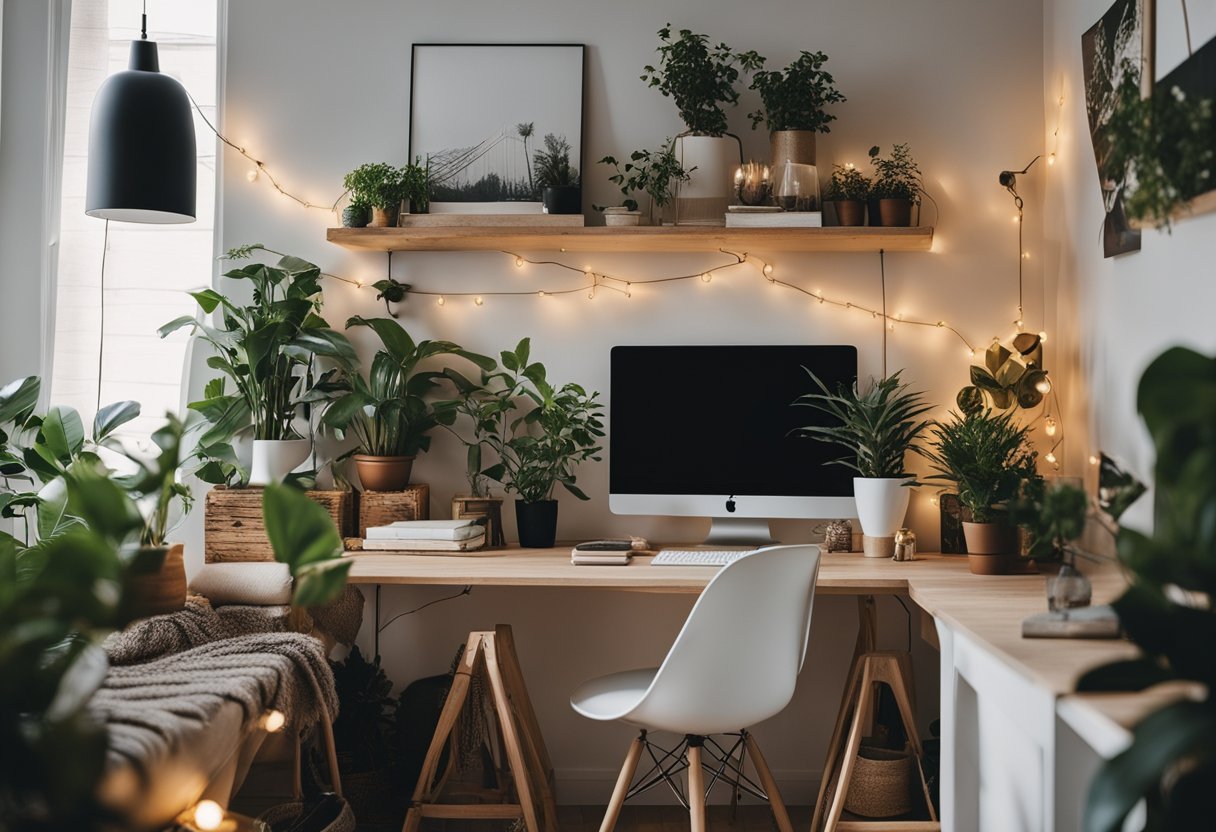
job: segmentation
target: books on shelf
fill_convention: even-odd
[[[484,530],[473,537],[461,540],[396,539],[384,539],[364,538],[363,543],[363,551],[397,552],[465,552],[479,550],[484,546],[485,540]]]
[[[486,530],[483,522],[478,519],[399,521],[380,526],[368,527],[361,542],[363,551],[396,552],[451,552],[458,553],[475,551],[483,548],[486,540]]]
[[[726,215],[726,228],[817,228],[823,226],[822,211],[801,212],[737,212],[729,211]]]

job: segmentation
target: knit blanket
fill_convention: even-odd
[[[224,639],[143,663],[111,667],[103,685],[88,705],[92,715],[107,725],[109,732],[108,766],[114,767],[126,764],[147,773],[207,726],[225,704],[233,701],[241,707],[247,724],[272,709],[283,713],[291,730],[304,730],[327,716],[332,719],[337,715],[338,703],[332,673],[319,640],[298,633],[270,632]]]
[[[178,612],[137,621],[124,630],[110,634],[102,644],[112,665],[121,666],[140,663],[209,643],[245,635],[285,631],[290,607],[227,606],[214,609],[206,598],[191,594],[187,598],[185,608]]]

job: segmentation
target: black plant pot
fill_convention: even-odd
[[[533,502],[517,500],[515,504],[517,523],[520,545],[525,548],[551,548],[555,545],[558,511],[558,504],[556,500],[544,500]]]
[[[867,199],[867,212],[869,225],[875,227],[882,226],[883,224],[879,206],[880,200],[876,198]]]
[[[545,211],[549,214],[580,214],[582,210],[581,205],[581,188],[577,186],[545,187],[542,195]]]

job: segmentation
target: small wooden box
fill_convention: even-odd
[[[204,553],[206,562],[269,561],[274,560],[273,550],[265,533],[262,504],[263,488],[251,487],[236,489],[217,485],[207,493],[205,501]],[[352,491],[327,490],[305,491],[308,497],[327,510],[342,536],[350,534],[354,524],[354,495]]]
[[[399,521],[418,520],[429,520],[429,485],[425,484],[408,485],[404,490],[391,492],[363,491],[358,496],[358,521],[357,525],[358,537],[365,538],[368,526],[380,526]]]
[[[502,520],[502,500],[497,498],[464,496],[454,496],[452,500],[452,520],[465,519],[486,518],[486,548],[497,548],[506,546]]]

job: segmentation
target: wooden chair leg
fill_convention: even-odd
[[[793,832],[793,828],[785,805],[779,791],[777,784],[765,759],[758,745],[749,732],[745,737],[746,747],[769,801],[772,812],[779,832]]]
[[[688,773],[688,799],[690,810],[690,818],[691,832],[706,832],[706,800],[702,762],[702,749],[700,745],[694,745],[690,744],[687,749]]]
[[[600,832],[613,832],[617,822],[627,794],[637,768],[644,745],[643,739],[640,735],[632,741],[617,780],[609,803],[600,827]]]

